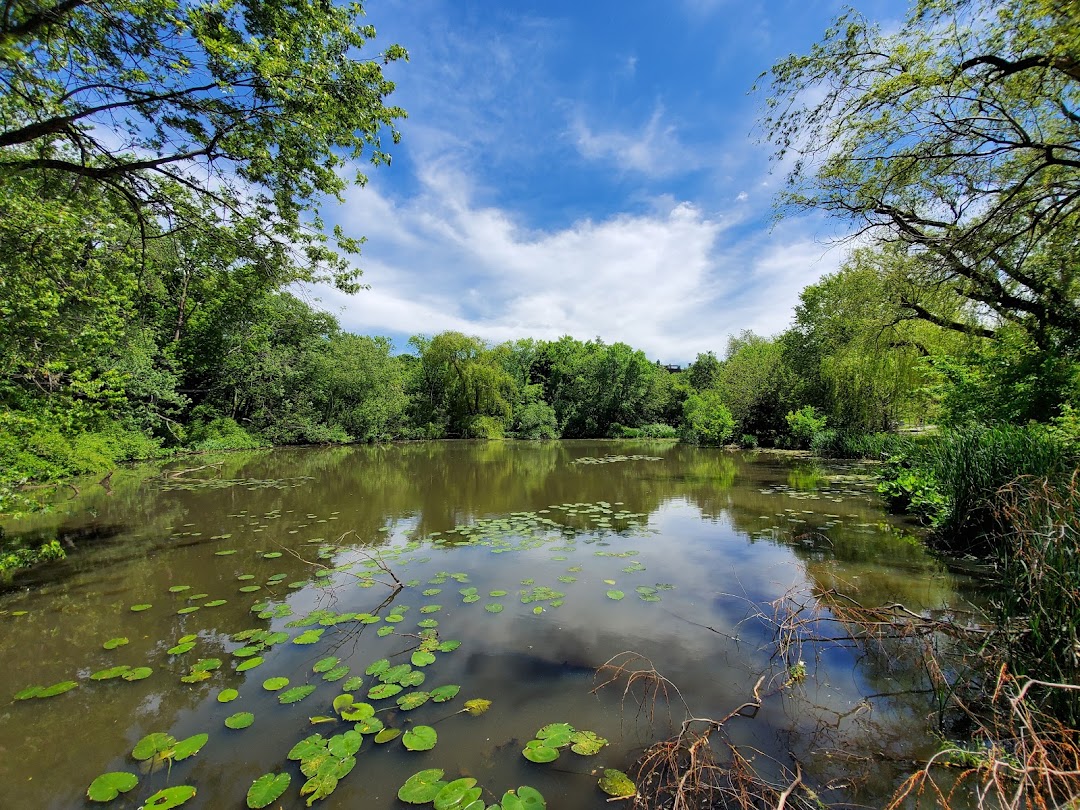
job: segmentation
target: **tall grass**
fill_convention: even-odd
[[[1002,579],[998,623],[1005,639],[1006,657],[1013,674],[1061,684],[1080,684],[1080,471],[1075,470],[1066,481],[1055,482],[1046,478],[1022,477],[998,491],[994,513],[1007,544],[1000,549],[999,567]],[[1075,725],[1080,719],[1080,693],[1072,690],[1056,690],[1049,693],[1054,714]]]
[[[829,458],[884,460],[889,457],[907,452],[914,440],[910,437],[884,432],[872,433],[826,428],[814,433],[810,443],[810,448],[814,454]]]

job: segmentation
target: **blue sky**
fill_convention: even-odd
[[[755,125],[765,94],[749,92],[758,76],[780,57],[808,49],[845,5],[831,0],[670,0],[666,2],[473,2],[469,0],[370,0],[366,9],[382,47],[396,41],[410,50],[410,63],[389,66],[398,89],[390,99],[409,112],[391,166],[371,170],[367,187],[350,189],[345,204],[328,212],[327,220],[369,239],[358,262],[371,289],[350,297],[329,289],[314,292],[350,332],[389,335],[402,350],[409,335],[455,329],[494,342],[521,337],[622,340],[663,362],[686,362],[708,349],[722,355],[729,336],[745,329],[772,335],[787,326],[801,289],[839,266],[847,250],[836,244],[837,226],[813,215],[773,223],[771,205],[782,180]],[[905,2],[866,1],[854,6],[887,25],[905,14]]]

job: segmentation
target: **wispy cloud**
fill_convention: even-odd
[[[801,288],[837,266],[843,255],[841,250],[829,251],[810,237],[811,222],[793,220],[774,233],[734,237],[743,224],[736,212],[709,213],[688,202],[659,201],[650,212],[581,220],[563,228],[539,231],[523,227],[508,210],[475,204],[468,176],[434,164],[421,171],[422,189],[415,197],[395,203],[372,187],[351,194],[345,226],[371,237],[363,264],[370,290],[349,298],[329,289],[321,291],[323,302],[352,331],[396,337],[454,329],[495,341],[524,337],[551,339],[564,335],[626,342],[664,361],[690,361],[699,351],[722,351],[729,336],[747,328],[768,335],[786,327]]]
[[[658,104],[646,123],[637,129],[593,128],[586,121],[582,113],[576,114],[571,122],[570,135],[579,153],[588,160],[599,160],[614,164],[619,170],[639,172],[653,178],[666,176],[695,169],[695,163],[679,140],[676,127],[664,120],[664,108]]]

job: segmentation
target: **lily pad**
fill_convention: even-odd
[[[246,728],[252,725],[255,718],[253,713],[249,712],[240,712],[229,716],[225,719],[224,723],[228,728],[237,730]]]
[[[188,652],[195,647],[195,641],[189,641],[187,642],[181,642],[167,650],[168,654],[173,655],[180,655]]]
[[[345,692],[350,692],[359,690],[363,686],[364,680],[361,676],[354,676],[345,681],[342,685],[342,690]]]
[[[123,680],[131,682],[146,679],[154,672],[152,668],[143,666],[130,669],[122,674],[121,676]]]
[[[191,586],[187,585],[177,585],[171,586],[168,590],[172,593],[178,593],[189,590]]]
[[[221,703],[226,703],[234,700],[240,695],[237,689],[227,688],[220,692],[217,697],[217,701]]]
[[[398,698],[397,705],[404,711],[410,711],[426,703],[432,697],[426,692],[419,691],[407,693]]]
[[[293,640],[293,643],[299,645],[308,645],[316,643],[321,637],[324,631],[323,629],[311,629],[302,633]]]
[[[119,677],[129,670],[131,666],[125,665],[121,665],[97,671],[90,675],[91,680],[99,681],[113,679]]]
[[[288,772],[277,774],[268,773],[255,780],[247,792],[247,806],[255,810],[266,807],[279,798],[287,789],[291,781],[291,776]]]
[[[500,603],[491,603],[486,605],[485,606],[485,610],[488,612],[493,614],[502,612],[504,610],[504,606]]]
[[[490,707],[493,701],[485,699],[470,699],[463,704],[465,709],[471,716],[478,716],[484,714]]]
[[[209,735],[205,733],[201,733],[182,740],[173,747],[170,758],[175,761],[180,761],[193,756],[198,753],[208,740]]]
[[[360,720],[354,725],[354,729],[362,734],[375,734],[383,730],[384,726],[383,721],[376,717],[368,717]]]
[[[621,600],[625,597],[625,593],[623,591],[615,589],[611,589],[606,592],[606,596],[610,599],[617,601]]]
[[[132,757],[138,761],[149,760],[170,750],[176,743],[176,739],[167,733],[157,732],[145,736],[136,744],[132,751]]]
[[[107,650],[113,650],[130,642],[126,637],[118,637],[107,640],[102,644],[103,648]]]
[[[591,731],[577,731],[572,734],[570,738],[572,743],[571,750],[579,755],[588,756],[597,754],[602,748],[608,744],[608,740],[597,735]]]
[[[110,772],[101,775],[94,779],[87,791],[87,796],[91,801],[106,802],[115,799],[120,793],[124,793],[135,787],[138,783],[138,776],[125,772]]]
[[[598,781],[599,788],[610,796],[617,798],[630,798],[637,794],[636,784],[624,773],[615,769],[605,769],[603,775]]]
[[[263,688],[268,691],[278,691],[288,685],[289,679],[286,677],[277,676],[268,679],[263,682]]]
[[[327,682],[334,682],[346,676],[350,671],[350,667],[347,665],[340,665],[328,671],[323,674],[323,680]]]
[[[132,612],[142,612],[151,608],[152,608],[152,604],[137,604],[132,606],[128,609]]]
[[[426,804],[432,802],[447,783],[443,781],[444,771],[440,769],[427,769],[410,776],[398,791],[398,798],[402,801],[412,804]]]
[[[315,691],[315,685],[307,684],[309,685],[298,686],[281,693],[278,697],[279,704],[286,705],[298,702],[311,694]]]
[[[476,800],[482,793],[482,789],[475,787],[477,779],[469,777],[465,777],[453,781],[445,785],[436,796],[434,800],[435,810],[461,810]]]
[[[425,751],[434,748],[437,742],[437,733],[433,727],[424,725],[417,725],[403,734],[402,741],[405,748],[411,751]]]
[[[379,744],[383,744],[397,738],[402,733],[400,729],[392,728],[384,728],[375,735],[374,742]]]
[[[536,763],[547,763],[556,760],[559,756],[558,749],[547,746],[543,740],[531,740],[526,745],[522,752],[524,757],[530,761]]]
[[[264,658],[260,656],[255,656],[242,661],[236,668],[236,672],[243,672],[254,668],[264,663]]]
[[[330,656],[322,659],[314,664],[312,668],[313,672],[320,673],[328,672],[340,663],[340,658],[334,656]]]
[[[427,666],[435,662],[436,656],[430,652],[423,650],[418,650],[411,655],[411,662],[413,666],[420,667]]]
[[[196,788],[189,786],[176,786],[161,790],[149,797],[142,805],[142,810],[170,810],[185,803],[196,795]]]
[[[404,675],[397,683],[403,687],[413,687],[421,685],[425,681],[426,677],[423,671],[419,670],[412,670]]]
[[[378,684],[368,691],[367,695],[368,699],[377,700],[394,696],[402,691],[403,687],[397,684]]]
[[[431,690],[431,699],[435,702],[439,703],[449,701],[459,693],[460,689],[460,685],[444,685]]]
[[[376,661],[371,664],[366,668],[365,673],[372,676],[377,676],[390,669],[390,663],[388,659],[383,658]]]

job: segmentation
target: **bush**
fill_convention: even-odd
[[[897,506],[908,506],[924,513],[924,518],[933,526],[935,542],[954,551],[981,553],[992,551],[1002,542],[1000,527],[994,516],[994,505],[997,491],[1022,476],[1032,476],[1058,482],[1075,467],[1076,456],[1044,427],[1037,425],[1023,427],[1003,426],[972,426],[945,432],[924,442],[911,443],[907,453],[895,459],[888,465],[879,488]]]
[[[268,442],[254,437],[232,418],[222,417],[206,422],[196,422],[190,429],[190,442],[192,449],[203,451],[217,451],[255,449],[268,446]]]
[[[466,435],[469,438],[490,439],[488,440],[501,439],[504,437],[504,424],[499,418],[491,416],[477,416],[471,420],[467,428]]]
[[[518,438],[527,439],[553,439],[558,438],[558,424],[556,414],[551,405],[543,401],[533,401],[523,407],[517,415],[517,425],[515,433]]]
[[[66,553],[60,544],[55,538],[36,548],[17,545],[7,546],[0,548],[0,578],[7,581],[15,571],[33,566],[42,562],[66,559]]]
[[[811,443],[811,451],[816,455],[829,458],[884,460],[906,452],[913,440],[908,437],[886,432],[872,433],[830,429],[826,429],[816,433]]]
[[[789,411],[786,415],[785,419],[795,447],[802,449],[809,449],[814,439],[815,435],[824,430],[826,426],[827,416],[819,415],[814,407],[807,405],[796,411]]]
[[[709,390],[689,395],[683,407],[684,424],[680,435],[683,441],[695,444],[719,446],[724,444],[732,437],[735,427],[735,422],[730,412],[721,400],[717,392]]]
[[[744,449],[757,449],[759,444],[757,437],[751,434],[743,434],[738,441],[739,446]]]
[[[642,438],[673,439],[678,437],[678,431],[673,426],[662,423],[653,423],[641,426],[639,433]]]

